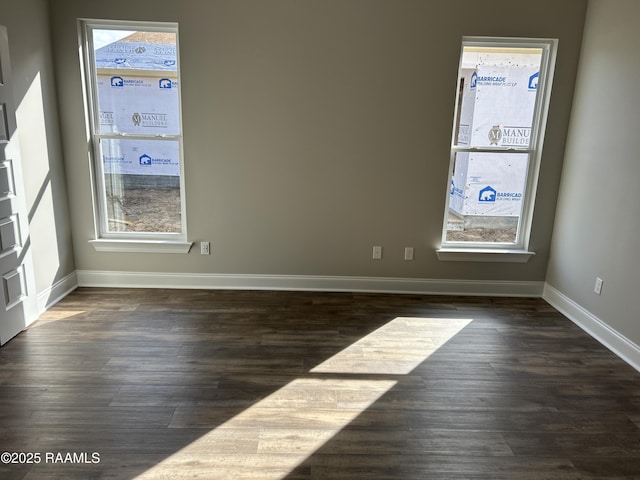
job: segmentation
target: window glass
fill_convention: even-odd
[[[534,116],[542,55],[542,50],[538,48],[498,48],[464,47],[461,62],[460,76],[461,94],[459,98],[458,134],[455,140],[455,145],[477,147],[499,147],[528,148]]]
[[[94,41],[98,112],[99,119],[98,128],[99,133],[121,133],[151,135],[176,135],[180,134],[179,96],[177,70],[176,34],[167,32],[119,31],[124,37],[103,45],[104,39],[114,38],[114,30],[96,29],[93,32]]]
[[[455,169],[452,177],[449,208],[451,213],[448,220],[446,240],[451,241],[513,243],[517,241],[518,222],[522,212],[525,183],[529,158],[528,153],[519,153],[457,152],[455,158]]]
[[[170,232],[179,233],[181,229],[179,150],[179,142],[168,140],[100,139],[99,149],[104,175],[104,195],[108,222],[107,227],[109,232]]]
[[[546,106],[541,101],[541,79],[549,73],[548,58],[554,41],[495,39],[483,40],[475,39],[463,42],[458,79],[458,89],[456,103],[456,122],[453,130],[448,205],[444,226],[443,245],[523,248],[529,222],[523,221],[532,207],[534,186],[531,181],[539,164],[538,137],[541,131],[542,111]]]
[[[185,222],[183,217],[184,191],[182,180],[182,148],[177,27],[172,24],[133,24],[129,22],[88,22],[84,26],[86,56],[87,85],[91,102],[93,142],[100,235],[105,238],[144,238],[151,235],[154,239],[185,238]]]

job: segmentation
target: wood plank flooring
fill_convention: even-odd
[[[1,479],[327,479],[640,479],[640,375],[540,299],[477,298],[341,293],[103,289],[80,288],[44,314],[37,323],[0,349],[0,452],[24,452],[32,455],[10,458],[18,463],[0,463]]]

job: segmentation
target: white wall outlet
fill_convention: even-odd
[[[202,255],[210,255],[210,242],[200,242],[201,254]]]
[[[405,247],[404,256],[404,260],[413,260],[414,256],[414,248],[412,247]]]
[[[601,294],[603,282],[602,278],[596,277],[594,288],[594,292],[599,295]]]
[[[378,260],[382,258],[382,246],[374,246],[373,249],[373,257],[371,258]]]

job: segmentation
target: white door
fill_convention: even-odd
[[[37,304],[35,294],[34,276],[28,227],[28,217],[25,198],[24,185],[18,140],[15,106],[10,83],[11,77],[7,31],[5,27],[0,26],[0,345],[4,344],[16,335],[37,318]]]

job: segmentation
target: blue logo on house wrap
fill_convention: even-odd
[[[139,157],[139,164],[143,166],[148,166],[152,165],[152,159],[149,155],[145,154],[144,154]]]
[[[172,87],[172,81],[169,79],[167,78],[163,78],[159,80],[159,88],[164,89],[171,89]]]
[[[122,87],[124,86],[124,82],[123,78],[118,76],[113,76],[115,77],[111,77],[110,81],[110,85],[113,87]]]
[[[490,186],[488,186],[480,190],[478,200],[480,202],[488,203],[492,203],[496,201],[497,191]]]
[[[475,89],[477,85],[477,72],[473,72],[471,76],[470,87],[470,89]]]
[[[539,78],[540,72],[538,72],[529,77],[528,89],[532,90],[536,90],[538,88]]]
[[[463,197],[464,191],[463,193],[463,189],[456,187],[455,182],[452,180],[451,184],[450,195],[453,196]]]

